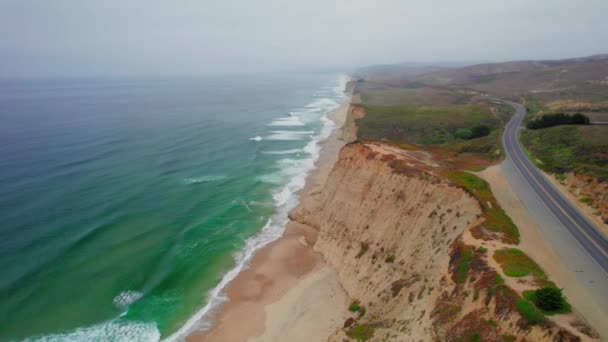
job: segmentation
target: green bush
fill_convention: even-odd
[[[455,135],[457,138],[465,140],[471,139],[472,135],[472,131],[468,129],[462,128],[460,128],[456,130]]]
[[[542,116],[541,118],[529,121],[526,126],[529,129],[535,130],[559,125],[589,125],[590,121],[588,117],[582,114],[578,113],[571,115],[566,114],[562,113],[556,113],[554,114],[547,114]]]
[[[348,310],[352,312],[356,312],[357,311],[361,308],[359,304],[358,306],[358,303],[354,302],[356,303],[352,303],[349,307]]]
[[[541,310],[550,311],[555,311],[563,309],[565,305],[565,300],[562,294],[562,290],[556,287],[552,286],[548,286],[540,289],[535,292],[535,303]]]
[[[480,125],[473,126],[471,130],[471,138],[477,138],[486,136],[490,134],[491,130],[489,126],[482,124],[478,124]]]

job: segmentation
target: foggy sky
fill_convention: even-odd
[[[0,0],[0,76],[145,75],[190,74],[298,69],[352,68],[370,64],[402,62],[481,61],[501,61],[519,59],[549,59],[581,56],[608,52],[608,0],[419,0],[181,0]]]

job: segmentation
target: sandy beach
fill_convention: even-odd
[[[229,300],[213,314],[211,330],[194,332],[187,337],[186,341],[286,341],[310,341],[325,340],[338,327],[344,323],[344,309],[348,304],[348,299],[338,282],[335,273],[324,262],[320,254],[312,250],[318,233],[314,228],[291,221],[287,226],[283,236],[262,249],[254,256],[248,269],[240,273],[228,286],[225,292]],[[352,125],[346,124],[350,105],[347,101],[330,114],[329,118],[337,124],[329,138],[321,142],[321,152],[316,164],[317,168],[307,178],[306,185],[299,195],[300,202],[313,201],[314,194],[322,188],[337,158],[339,149],[354,136]]]

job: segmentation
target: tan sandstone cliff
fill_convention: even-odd
[[[576,341],[588,338],[579,331],[573,331],[572,327],[565,328],[550,320],[532,325],[520,316],[515,307],[519,295],[502,281],[495,269],[488,265],[488,257],[483,249],[463,242],[472,240],[468,229],[483,222],[482,209],[476,199],[440,175],[441,169],[426,152],[402,150],[382,144],[354,142],[344,147],[323,189],[316,192],[289,214],[292,219],[318,229],[319,235],[314,247],[337,273],[341,285],[354,302],[361,308],[346,321],[344,329],[339,329],[330,337],[329,341],[344,341],[353,336],[353,327],[373,332],[373,341],[458,341],[478,340],[505,341],[525,340],[532,341]],[[467,266],[464,276],[459,268],[468,252]]]

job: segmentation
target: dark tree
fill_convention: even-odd
[[[577,113],[572,116],[572,124],[579,125],[586,125],[590,124],[590,119],[586,116],[580,113]]]
[[[562,294],[562,290],[556,287],[552,286],[548,286],[540,289],[536,291],[535,296],[535,304],[541,309],[547,311],[553,311],[562,309],[565,301]]]
[[[548,114],[544,115],[540,118],[531,121],[525,126],[529,129],[538,129],[560,125],[587,125],[591,123],[588,117],[580,113],[577,113],[573,115],[570,115],[562,113],[556,113],[554,114]]]
[[[487,125],[480,124],[480,125],[473,126],[471,130],[471,138],[477,138],[486,136],[490,134],[491,130]]]

